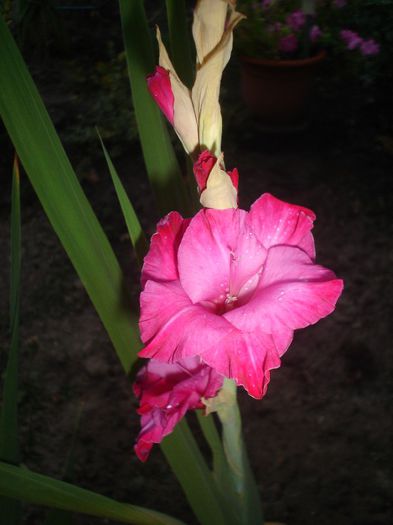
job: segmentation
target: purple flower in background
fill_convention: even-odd
[[[347,3],[347,0],[334,0],[333,4],[334,4],[335,7],[339,8],[339,9],[344,7]]]
[[[279,51],[285,53],[292,53],[297,50],[298,42],[296,35],[292,34],[290,34],[286,36],[281,38],[279,42]]]
[[[380,46],[379,45],[376,41],[372,39],[367,39],[369,40],[363,40],[360,46],[360,50],[364,57],[365,56],[374,56],[378,54],[380,50]]]
[[[350,30],[341,30],[340,35],[342,39],[346,45],[348,50],[353,50],[361,46],[363,42],[362,38],[355,32]]]
[[[310,31],[310,38],[312,43],[314,43],[320,39],[322,32],[318,25],[313,25]]]
[[[282,28],[282,24],[280,22],[276,22],[267,26],[267,31],[271,33],[278,33],[280,32]]]
[[[289,14],[286,19],[286,24],[294,31],[298,31],[304,26],[306,18],[304,12],[300,10],[298,10]]]
[[[271,4],[271,0],[262,0],[262,9],[267,9],[269,8]]]

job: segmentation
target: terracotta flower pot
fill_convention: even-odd
[[[243,56],[240,58],[242,75],[241,80],[243,97],[250,110],[259,117],[261,124],[268,129],[274,131],[300,129],[305,127],[309,120],[309,113],[310,99],[317,69],[326,56],[325,50],[310,58],[293,60],[278,60],[260,59]]]

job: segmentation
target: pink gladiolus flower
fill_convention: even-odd
[[[322,32],[318,25],[313,25],[310,31],[310,38],[312,43],[314,43],[320,39]]]
[[[346,45],[348,50],[353,50],[357,48],[361,45],[363,41],[361,37],[355,32],[350,30],[343,30],[339,33],[342,39]]]
[[[279,42],[279,48],[280,52],[287,53],[292,53],[296,51],[298,45],[298,41],[296,35],[292,34],[290,34],[286,36],[281,38]]]
[[[286,203],[264,193],[252,206],[249,212],[239,209],[202,209],[191,219],[184,219],[176,212],[172,212],[159,223],[143,265],[140,327],[142,340],[146,345],[139,355],[170,363],[197,355],[208,365],[224,376],[234,379],[238,385],[243,385],[253,397],[260,398],[265,394],[270,376],[269,370],[280,367],[280,358],[290,345],[294,330],[313,324],[333,311],[344,284],[329,270],[314,263],[315,251],[311,231],[315,215],[308,209]]]
[[[138,373],[134,387],[134,392],[140,401],[138,412],[141,416],[141,431],[137,438],[135,449],[136,454],[141,461],[146,461],[154,443],[160,443],[165,436],[171,433],[176,424],[183,418],[187,411],[205,407],[200,399],[214,397],[223,384],[223,377],[215,372],[212,368],[202,363],[199,357],[190,357],[173,364],[164,363],[151,359]]]
[[[360,50],[364,57],[365,56],[374,56],[378,54],[380,50],[380,46],[379,45],[376,41],[372,39],[368,39],[363,41],[360,46]]]
[[[334,0],[334,6],[338,8],[342,8],[347,4],[347,0]]]
[[[294,31],[298,31],[304,26],[306,19],[305,13],[301,10],[297,10],[289,14],[286,19],[286,24]]]
[[[198,186],[199,190],[202,192],[206,187],[208,177],[217,160],[218,159],[207,150],[204,150],[199,156],[197,161],[194,165],[194,173]],[[239,176],[237,168],[227,172],[236,190],[238,189]]]
[[[148,88],[152,96],[159,107],[171,124],[173,125],[174,121],[174,97],[171,85],[169,74],[167,70],[160,66],[156,66],[155,72],[147,76],[147,82]]]

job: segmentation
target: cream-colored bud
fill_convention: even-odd
[[[233,185],[231,179],[227,173],[221,168],[222,155],[216,162],[210,173],[206,183],[206,187],[202,192],[200,198],[201,205],[207,208],[220,209],[237,208],[237,190]]]

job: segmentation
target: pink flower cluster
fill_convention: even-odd
[[[300,31],[303,27],[306,21],[306,17],[304,12],[300,10],[296,10],[289,14],[286,19],[286,23],[290,29],[291,28],[294,31]]]
[[[304,12],[300,10],[296,10],[289,14],[286,19],[286,25],[292,32],[280,38],[278,46],[280,52],[286,54],[293,54],[298,49],[299,43],[297,33],[301,32],[305,26],[306,20],[306,16]],[[322,34],[321,30],[318,25],[314,24],[310,30],[310,39],[313,44],[319,40]],[[281,31],[281,23],[276,30]]]
[[[353,31],[347,29],[340,31],[340,35],[348,50],[359,49],[363,56],[374,56],[378,54],[380,50],[380,46],[375,40],[371,39],[364,39],[357,33]]]
[[[292,33],[290,34],[285,36],[281,38],[278,45],[279,49],[280,52],[289,54],[295,52],[298,46],[298,40],[296,35]]]
[[[158,223],[142,268],[140,304],[140,332],[144,347],[139,356],[150,359],[137,375],[134,390],[140,403],[141,429],[134,449],[142,461],[146,460],[154,443],[158,443],[169,434],[188,410],[203,408],[203,400],[216,396],[225,377],[233,380],[256,399],[265,395],[270,378],[270,370],[280,367],[281,359],[292,341],[294,330],[313,324],[333,311],[343,288],[343,282],[331,271],[315,263],[315,246],[311,231],[315,215],[309,209],[287,203],[265,193],[251,207],[249,212],[235,207],[220,209],[203,208],[192,219],[184,218],[177,212],[171,212]],[[238,170],[225,171],[222,156],[218,159],[207,150],[201,152],[194,165],[194,173],[201,195],[208,191],[217,192],[217,181],[224,180],[238,190]],[[149,90],[168,120],[174,123],[174,104],[169,73],[161,66],[148,80]],[[231,199],[231,205],[236,207],[236,201]]]
[[[265,193],[254,203],[249,212],[239,209],[203,209],[190,219],[184,219],[176,212],[171,213],[159,222],[143,265],[140,328],[144,348],[139,355],[151,359],[138,375],[135,391],[141,403],[142,429],[137,441],[136,452],[142,460],[146,459],[152,446],[169,433],[188,410],[202,407],[201,399],[215,396],[225,375],[244,387],[252,397],[261,398],[266,392],[271,370],[280,366],[280,358],[291,343],[294,330],[313,324],[333,311],[344,284],[329,270],[316,264],[314,242],[311,230],[315,216],[310,210],[283,202]],[[212,162],[211,154],[203,151],[195,167],[199,187],[203,187]]]

